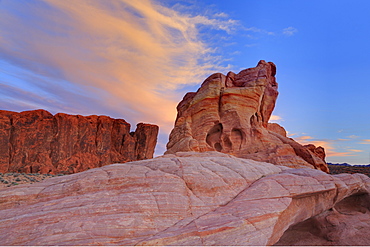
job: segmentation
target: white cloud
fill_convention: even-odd
[[[359,138],[360,137],[355,135],[351,135],[349,136],[348,137],[348,138],[355,139]]]
[[[292,36],[293,35],[297,32],[299,31],[295,28],[293,27],[287,27],[289,28],[284,28],[283,30],[283,34],[288,36]]]
[[[282,121],[283,121],[282,117],[275,115],[271,115],[270,119],[269,120],[270,122],[274,122],[278,123]]]

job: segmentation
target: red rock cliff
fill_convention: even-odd
[[[109,164],[152,158],[156,144],[159,127],[154,125],[139,123],[135,132],[130,132],[130,124],[122,119],[115,119],[105,116],[91,116],[71,115],[59,113],[54,116],[45,110],[18,112],[0,111],[0,172],[50,173],[74,173]]]

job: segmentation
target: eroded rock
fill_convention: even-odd
[[[261,60],[256,67],[243,70],[237,74],[229,72],[226,76],[220,73],[213,74],[205,80],[196,93],[187,93],[177,107],[178,112],[174,128],[171,132],[167,148],[166,154],[175,153],[181,151],[195,151],[199,152],[214,151],[231,154],[239,157],[268,162],[278,165],[285,165],[291,167],[309,167],[318,169],[328,172],[328,168],[325,160],[325,153],[323,149],[310,146],[306,147],[287,137],[285,129],[277,124],[270,124],[269,120],[273,111],[278,94],[278,85],[275,78],[276,66],[271,62]]]

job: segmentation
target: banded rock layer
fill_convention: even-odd
[[[294,233],[302,229],[301,223],[316,226],[315,231],[299,234],[301,243],[310,243],[310,239],[316,239],[310,245],[316,243],[334,245],[366,245],[370,239],[370,206],[369,202],[370,178],[362,174],[349,174],[331,175],[309,168],[297,169],[239,158],[218,152],[180,152],[175,155],[171,154],[153,159],[105,166],[66,176],[50,178],[42,182],[29,185],[20,185],[0,190],[0,245],[177,245],[196,246],[211,245],[247,245],[260,246],[289,243],[298,243]]]
[[[269,120],[272,114],[278,94],[278,85],[275,78],[276,66],[271,62],[261,60],[256,67],[243,70],[237,74],[229,72],[226,76],[220,73],[213,74],[205,80],[196,93],[192,92],[186,94],[177,107],[178,112],[174,128],[171,132],[167,148],[166,154],[173,154],[177,152],[195,151],[199,152],[214,151],[230,154],[238,157],[273,163],[277,165],[285,165],[291,167],[309,167],[318,169],[328,172],[328,168],[325,159],[325,153],[322,147],[317,148],[313,145],[303,146],[286,136],[285,129],[277,124],[270,124]]]
[[[115,119],[105,116],[91,116],[71,115],[59,113],[54,116],[45,110],[18,112],[0,111],[0,172],[51,173],[74,173],[109,164],[152,158],[157,140],[158,126],[147,124],[139,123],[135,132],[130,133],[130,124],[122,119]]]

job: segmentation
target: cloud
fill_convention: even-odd
[[[355,135],[351,135],[346,138],[356,139],[360,137],[356,135]]]
[[[293,27],[287,27],[289,28],[284,28],[283,30],[283,34],[288,36],[292,36],[293,35],[297,32],[299,31],[295,28]]]
[[[317,147],[319,146],[324,147],[325,151],[327,157],[342,157],[353,156],[357,155],[354,153],[362,152],[362,150],[348,149],[344,151],[337,151],[337,148],[334,147],[334,145],[338,140],[318,139],[315,138],[311,136],[302,136],[294,138],[297,142],[303,145],[312,144],[316,146]]]
[[[162,131],[169,132],[175,119],[177,104],[184,94],[180,89],[185,85],[194,85],[201,82],[207,75],[226,68],[220,66],[219,59],[212,55],[212,47],[200,39],[199,26],[220,30],[230,34],[235,28],[237,21],[230,19],[224,20],[199,15],[193,16],[180,13],[149,0],[132,1],[128,0],[114,1],[94,0],[88,1],[54,0],[18,3],[14,1],[4,1],[0,10],[0,61],[23,71],[23,82],[22,89],[17,90],[14,81],[18,79],[16,74],[4,76],[1,81],[2,90],[6,90],[9,96],[13,90],[13,96],[1,99],[1,104],[17,108],[22,106],[44,108],[55,111],[65,111],[84,114],[103,114],[124,118],[130,122],[136,123],[141,121],[154,123],[160,125]],[[220,17],[227,17],[220,13]]]
[[[363,140],[358,144],[370,144],[370,139],[365,139]]]
[[[270,119],[269,120],[269,121],[278,123],[282,121],[283,121],[282,117],[275,115],[271,115]]]
[[[220,13],[215,13],[214,16],[215,17],[227,18],[230,16],[228,14],[223,12],[218,12]]]
[[[256,33],[258,33],[270,35],[275,35],[275,33],[271,31],[269,31],[255,27],[243,27],[243,30],[246,31]],[[247,36],[252,38],[255,36],[251,35],[247,35]]]

